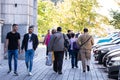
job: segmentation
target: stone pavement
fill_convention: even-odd
[[[25,61],[23,60],[19,60],[18,63],[18,70],[19,76],[14,76],[13,72],[12,72],[9,74],[7,74],[8,68],[8,63],[7,65],[8,61],[6,60],[4,60],[0,61],[1,65],[0,66],[0,80],[111,80],[113,79],[108,79],[107,77],[107,73],[104,72],[104,68],[101,66],[95,63],[93,59],[91,62],[91,71],[89,72],[83,73],[82,70],[83,72],[81,65],[81,61],[79,61],[79,68],[76,68],[72,69],[71,67],[71,63],[70,59],[65,60],[64,58],[63,69],[63,74],[61,75],[59,75],[52,70],[52,66],[46,66],[45,63],[46,58],[45,57],[45,46],[40,45],[37,50],[36,53],[37,53],[37,57],[35,58],[34,59],[33,72],[33,76],[29,76],[28,77],[26,68],[25,63]]]

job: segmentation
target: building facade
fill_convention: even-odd
[[[0,0],[0,17],[1,21],[0,26],[0,40],[1,38],[0,43],[1,45],[4,45],[5,40],[6,36],[6,34],[10,31],[11,31],[12,24],[14,24],[14,23],[19,25],[18,33],[19,31],[21,35],[21,41],[22,39],[24,34],[27,33],[28,29],[28,28],[30,25],[34,25],[35,27],[34,31],[35,31],[36,34],[37,32],[37,0]],[[0,54],[3,54],[3,50],[2,50],[1,51]],[[3,46],[0,47],[2,47],[1,49],[3,49],[3,48]]]

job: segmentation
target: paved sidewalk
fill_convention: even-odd
[[[45,65],[45,46],[40,45],[37,50],[36,52],[38,55],[34,60],[33,72],[33,76],[29,76],[28,77],[27,72],[24,60],[19,60],[18,63],[18,70],[19,76],[14,76],[13,72],[12,72],[9,74],[7,74],[8,68],[8,63],[7,65],[8,61],[6,60],[2,60],[1,63],[3,65],[0,65],[0,80],[111,80],[113,79],[108,79],[107,77],[107,73],[104,72],[104,68],[102,66],[95,64],[94,60],[91,61],[91,71],[89,72],[84,73],[81,71],[83,71],[81,66],[81,62],[79,60],[79,68],[76,68],[72,69],[71,67],[71,63],[70,59],[66,60],[64,58],[63,70],[63,74],[61,75],[59,75],[52,70],[52,66],[49,66],[51,67]]]

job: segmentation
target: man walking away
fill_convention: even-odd
[[[69,48],[65,48],[65,59],[67,59],[67,56],[69,52],[69,60],[71,56],[70,51],[70,46],[69,44]],[[69,33],[66,34],[69,40],[71,39],[71,35],[72,31],[70,30],[66,31]]]
[[[23,49],[25,49],[25,61],[28,72],[28,75],[31,76],[32,75],[31,70],[32,72],[33,61],[34,53],[38,45],[39,44],[37,35],[33,33],[33,27],[35,26],[30,26],[28,30],[29,31],[26,35],[25,33],[22,43],[22,48],[21,46],[22,52],[23,54]]]
[[[8,33],[7,33],[5,47],[4,52],[5,54],[8,49],[8,59],[9,71],[6,73],[10,73],[12,70],[12,57],[14,57],[14,73],[17,77],[18,75],[17,71],[17,67],[18,53],[18,49],[20,52],[20,35],[17,31],[18,29],[18,25],[17,24],[13,24],[12,27],[12,31]]]
[[[80,51],[82,63],[83,68],[83,72],[86,72],[86,65],[87,67],[87,71],[90,71],[90,63],[91,53],[92,45],[94,45],[94,41],[92,36],[88,34],[88,29],[86,28],[85,27],[83,31],[85,32],[78,38],[78,42],[81,46]]]
[[[50,49],[50,51],[54,51],[54,56],[55,58],[53,66],[54,64],[54,71],[57,72],[59,73],[57,74],[62,74],[62,66],[63,62],[64,50],[65,50],[64,45],[64,38],[62,32],[61,34],[62,29],[63,28],[59,27],[58,26],[57,31],[55,34],[54,33],[50,41],[49,51]],[[64,37],[67,39],[67,36]]]

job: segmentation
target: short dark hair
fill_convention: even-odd
[[[12,27],[18,26],[18,24],[13,24]]]
[[[85,32],[88,32],[88,29],[86,28],[85,27],[83,31]]]
[[[70,30],[67,31],[68,33],[72,31]]]
[[[34,25],[32,25],[28,27],[30,28],[28,29],[33,28],[34,28]]]
[[[71,36],[72,38],[75,37],[75,33],[71,33]]]
[[[57,27],[57,31],[60,31],[61,33],[62,29],[61,27]]]
[[[49,29],[48,32],[50,31]]]
[[[52,29],[52,34],[56,33],[56,30],[54,29]]]

